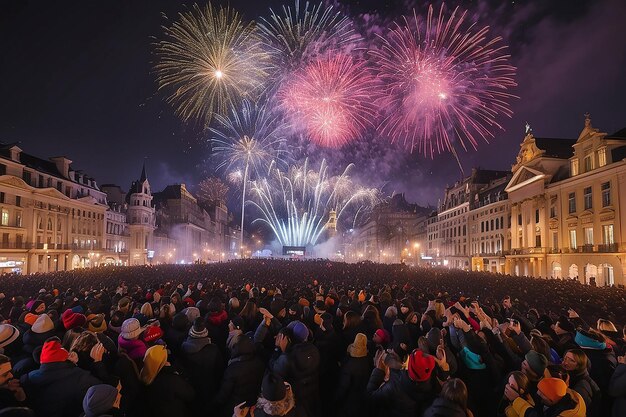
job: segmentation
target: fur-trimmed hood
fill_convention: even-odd
[[[295,406],[295,401],[291,387],[289,384],[284,384],[288,386],[286,391],[286,395],[284,399],[276,401],[270,401],[262,397],[259,398],[256,404],[256,408],[262,410],[266,414],[272,416],[284,416],[288,414]]]

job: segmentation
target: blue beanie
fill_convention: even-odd
[[[298,321],[294,321],[290,323],[287,327],[291,329],[297,342],[303,342],[307,340],[308,339],[309,331],[307,327],[302,322]]]
[[[474,370],[479,370],[486,369],[486,365],[483,362],[481,356],[473,352],[466,347],[464,347],[460,353],[462,359],[467,368]]]
[[[97,417],[107,412],[113,408],[113,405],[118,394],[117,388],[111,386],[106,384],[98,384],[100,385],[95,385],[89,388],[83,400],[83,408],[86,417]]]

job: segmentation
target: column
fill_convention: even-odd
[[[511,206],[511,248],[509,249],[514,249],[518,248],[518,204],[514,202]]]

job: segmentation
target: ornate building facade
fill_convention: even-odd
[[[0,149],[0,233],[2,237],[0,245],[0,272],[30,273],[56,271],[97,265],[100,261],[100,251],[103,245],[105,217],[107,209],[106,194],[99,189],[94,179],[79,171],[71,168],[72,161],[64,157],[55,157],[45,160],[23,152],[16,144],[1,144]]]
[[[458,186],[447,189],[445,199],[438,213],[427,220],[428,254],[449,267],[466,267],[456,254],[465,254],[459,240],[465,237],[459,226],[469,225],[467,255],[471,257],[471,269],[476,270],[549,278],[568,278],[595,285],[626,285],[626,128],[610,135],[593,127],[588,114],[584,126],[577,139],[536,138],[528,126],[518,154],[510,172],[481,184],[469,199],[463,199]]]

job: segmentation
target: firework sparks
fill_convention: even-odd
[[[395,142],[401,142],[408,148],[432,157],[435,152],[453,151],[454,142],[458,141],[464,149],[477,148],[478,140],[482,138],[486,141],[494,135],[493,130],[502,128],[497,121],[499,115],[512,116],[509,102],[514,96],[506,91],[515,85],[515,67],[509,64],[509,56],[505,54],[506,46],[500,45],[501,37],[489,39],[489,28],[476,29],[475,24],[466,23],[466,13],[456,9],[446,19],[443,5],[435,17],[432,4],[429,8],[425,24],[421,24],[415,12],[412,20],[405,18],[404,25],[397,25],[384,37],[380,36],[381,47],[369,52],[377,64],[377,75],[384,93],[380,103],[385,116],[380,126],[380,132]]]
[[[310,7],[308,2],[301,8],[299,0],[296,0],[294,8],[282,6],[283,15],[279,15],[270,9],[271,16],[267,19],[261,18],[259,25],[260,37],[274,58],[273,62],[277,72],[289,72],[297,70],[320,54],[324,54],[330,50],[344,50],[353,47],[361,38],[357,35],[351,22],[348,18],[335,11],[332,6],[326,7],[321,3]]]
[[[184,121],[194,120],[203,125],[208,125],[214,114],[226,114],[230,107],[240,102],[242,98],[253,98],[259,92],[266,77],[270,58],[264,50],[252,23],[244,23],[238,13],[229,7],[217,9],[209,3],[203,8],[195,4],[190,12],[179,13],[179,20],[168,27],[164,27],[164,39],[156,43],[155,50],[158,59],[155,67],[159,89],[169,91],[167,100]]]
[[[266,223],[272,230],[281,244],[285,246],[308,246],[316,244],[325,231],[332,212],[336,214],[337,223],[346,221],[352,211],[373,206],[379,199],[379,190],[359,187],[349,177],[350,164],[340,176],[331,176],[325,161],[320,164],[319,170],[310,170],[306,159],[302,166],[293,166],[286,172],[273,168],[268,177],[252,182],[252,198],[249,203],[258,209],[262,216],[254,221]]]
[[[311,140],[324,147],[338,148],[356,139],[367,127],[373,127],[373,123],[376,118],[376,108],[374,104],[375,80],[363,61],[344,54],[337,54],[315,60],[279,90],[278,95],[281,107],[296,127],[300,127]]]
[[[218,127],[209,129],[213,135],[211,142],[213,150],[216,154],[223,156],[223,161],[218,165],[218,169],[243,169],[242,184],[241,242],[243,243],[245,207],[247,184],[252,175],[257,175],[262,167],[273,166],[277,161],[282,162],[285,155],[285,140],[284,136],[287,126],[278,119],[266,111],[266,107],[254,104],[244,99],[240,108],[235,107],[231,108],[230,117],[215,116]]]

